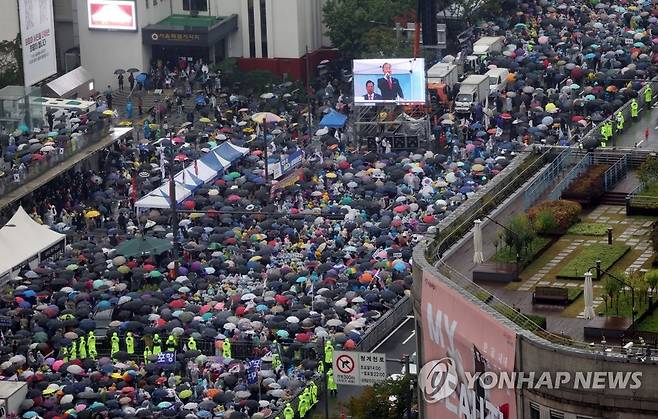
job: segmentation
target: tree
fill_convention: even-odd
[[[366,388],[360,396],[352,398],[349,403],[349,411],[353,419],[398,419],[404,417],[404,414],[410,403],[409,396],[413,397],[409,389],[410,385],[411,376],[408,374],[397,379],[389,378],[383,382]]]
[[[645,280],[650,288],[651,291],[654,292],[656,291],[656,287],[658,284],[658,270],[651,270],[645,273]]]
[[[611,307],[613,300],[616,300],[616,314],[619,315],[619,297],[618,295],[621,289],[621,285],[618,281],[611,277],[607,275],[604,285],[605,293],[610,298]]]
[[[13,41],[0,41],[0,88],[10,85],[23,85],[23,68],[20,33]]]
[[[412,54],[410,43],[405,42],[403,38],[398,36],[395,32],[389,28],[379,26],[369,30],[365,36],[366,49],[361,55],[362,58],[375,58],[398,57],[410,57]]]
[[[381,45],[383,35],[381,33],[385,29],[390,31],[391,35],[395,38],[394,28],[395,24],[393,18],[404,14],[415,7],[416,0],[329,0],[324,7],[324,22],[328,29],[327,33],[333,44],[337,48],[348,58],[358,58],[366,54],[379,53],[377,47]],[[371,30],[376,28],[383,30],[368,34]]]
[[[658,181],[658,157],[654,156],[649,156],[641,165],[637,171],[637,176],[640,181],[646,186],[657,181]]]

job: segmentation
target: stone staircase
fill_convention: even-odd
[[[626,206],[626,198],[627,194],[623,192],[611,192],[606,193],[603,197],[600,203],[605,205]]]
[[[162,90],[161,94],[157,94],[153,91],[138,91],[136,89],[132,92],[133,116],[137,117],[138,96],[142,96],[142,105],[143,113],[146,114],[155,106],[156,102],[164,104],[166,97],[170,97],[174,104],[174,91],[171,89]],[[125,115],[125,108],[129,98],[131,95],[131,91],[127,88],[123,90],[113,90],[113,108],[118,111],[120,115]],[[193,95],[189,98],[184,98],[183,102],[186,111],[195,107]],[[175,103],[173,108],[175,112]]]

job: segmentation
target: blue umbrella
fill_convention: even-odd
[[[139,83],[143,83],[146,81],[147,75],[148,74],[143,73],[141,73],[135,77],[135,80]]]

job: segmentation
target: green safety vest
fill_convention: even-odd
[[[329,390],[337,390],[337,386],[335,382],[332,369],[329,369],[327,373],[327,379],[328,383],[327,386]]]
[[[87,337],[87,347],[89,355],[92,359],[95,359],[97,355],[96,342],[96,338],[92,331]]]
[[[644,92],[644,98],[645,102],[650,104],[652,101],[652,90],[650,86],[647,86],[647,87]]]
[[[193,339],[195,338],[190,337],[187,343],[188,350],[195,351],[197,350],[197,345],[195,340]]]
[[[68,350],[66,347],[62,347],[61,350],[61,358],[64,362],[68,362]]]
[[[312,404],[313,405],[317,404],[318,400],[318,389],[317,385],[313,382],[311,382],[310,389]]]
[[[87,357],[86,343],[85,340],[84,336],[81,336],[79,339],[79,343],[78,345],[79,349],[80,359],[86,359]]]
[[[222,346],[223,350],[223,357],[226,358],[232,358],[232,355],[231,344],[228,338],[226,339],[225,339]]]
[[[71,341],[71,348],[69,352],[70,356],[70,360],[73,360],[78,358],[77,354],[77,350],[76,343],[74,340],[72,343]]]
[[[285,408],[283,414],[284,412],[284,419],[293,419],[295,414],[294,410],[290,404],[291,403],[288,403]]]
[[[300,418],[301,418],[305,417],[307,410],[308,404],[307,402],[305,393],[303,393],[299,396],[298,409]]]
[[[170,335],[167,339],[166,344],[167,350],[171,352],[175,351],[177,346],[176,338],[172,335]]]
[[[281,367],[281,362],[279,354],[274,353],[272,356],[272,366],[273,370],[276,370],[280,365]]]
[[[135,346],[134,337],[131,335],[127,335],[126,338],[126,350],[128,354],[134,354],[135,350]]]
[[[619,130],[623,130],[624,122],[625,122],[623,114],[620,112],[618,112],[616,116],[617,128]]]
[[[600,128],[600,132],[601,136],[605,139],[607,136],[607,128],[605,124],[603,124]]]
[[[161,340],[159,336],[160,335],[155,334],[153,338],[153,349],[152,351],[153,355],[157,355],[162,352],[161,344]]]
[[[326,341],[325,344],[325,357],[324,361],[327,363],[332,363],[333,361],[333,347],[330,341]]]
[[[319,362],[318,364],[317,371],[319,374],[323,374],[324,372],[324,364],[323,362]]]
[[[145,348],[143,354],[144,358],[144,362],[147,363],[149,362],[149,358],[150,358],[152,354],[148,346],[145,346]]]
[[[119,338],[117,334],[115,333],[114,333],[111,338],[111,354],[112,356],[120,350],[119,342]]]
[[[633,117],[637,117],[639,112],[639,106],[636,100],[634,98],[631,102],[631,116]]]

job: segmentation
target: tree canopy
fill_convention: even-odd
[[[397,55],[405,50],[404,36],[396,39],[394,18],[405,14],[414,9],[416,0],[329,0],[324,7],[324,21],[328,29],[328,34],[334,46],[340,50],[346,57],[353,58],[387,56]]]

